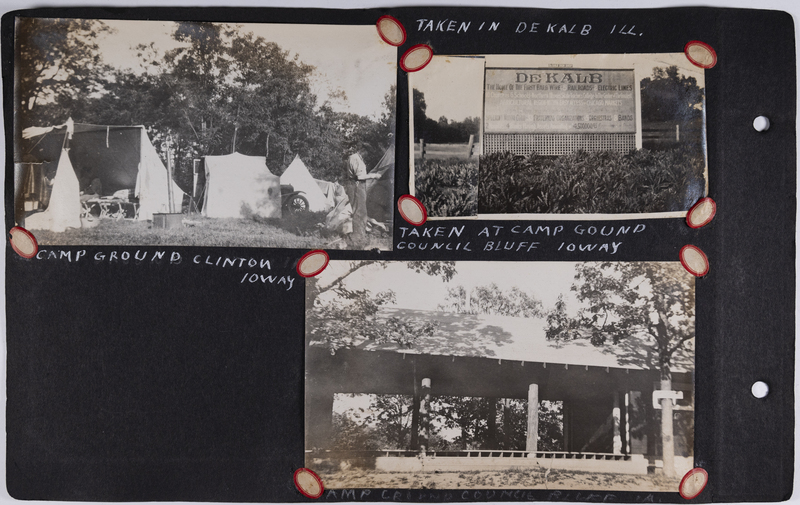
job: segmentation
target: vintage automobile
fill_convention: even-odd
[[[281,188],[282,210],[291,214],[296,214],[309,212],[309,203],[303,191],[295,191],[293,186],[289,184],[283,185],[282,183]]]

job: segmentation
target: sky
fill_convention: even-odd
[[[483,105],[483,84],[484,62],[483,58],[456,57],[450,56],[434,56],[430,63],[420,71],[409,75],[409,86],[424,92],[427,107],[426,116],[435,120],[442,116],[457,121],[462,121],[468,117],[481,117]]]
[[[675,65],[679,67],[680,73],[688,77],[695,77],[701,87],[705,87],[703,70],[690,63],[683,53],[663,53],[657,54],[597,55],[596,54],[574,55],[482,55],[476,57],[434,56],[430,64],[415,74],[410,74],[410,86],[424,93],[427,107],[426,116],[435,120],[442,116],[461,122],[465,117],[482,117],[484,67],[526,68],[547,67],[555,62],[568,64],[576,68],[619,68],[634,69],[637,81],[650,76],[654,67]]]
[[[546,310],[554,306],[559,294],[565,294],[565,300],[574,300],[570,288],[574,279],[575,262],[480,262],[460,261],[456,263],[457,273],[451,281],[443,282],[441,278],[423,273],[417,273],[407,268],[404,262],[390,262],[385,270],[376,265],[366,267],[354,273],[344,281],[349,289],[369,289],[374,293],[389,289],[395,291],[397,307],[420,310],[436,310],[437,306],[444,302],[448,289],[463,285],[480,286],[495,283],[504,291],[516,286],[520,289],[534,296],[542,302]],[[319,277],[322,286],[341,275],[349,266],[349,261],[331,261],[327,268]]]
[[[396,80],[397,49],[382,41],[373,25],[352,26],[342,25],[256,24],[237,24],[242,33],[251,32],[277,44],[283,49],[290,51],[290,57],[297,55],[300,61],[316,67],[311,83],[313,92],[317,95],[319,104],[324,102],[332,91],[343,90],[348,98],[347,104],[332,102],[335,110],[380,118],[384,97]],[[139,60],[134,46],[153,43],[162,52],[180,46],[170,36],[175,23],[162,21],[137,21],[103,20],[116,31],[103,37],[100,45],[105,61],[118,67],[139,70]]]

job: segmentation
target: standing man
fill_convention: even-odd
[[[376,179],[380,177],[380,174],[371,174],[367,173],[366,165],[360,152],[357,150],[346,159],[344,170],[344,174],[346,183],[345,188],[352,207],[353,215],[353,227],[352,240],[357,247],[364,247],[366,244],[366,226],[367,222],[366,193],[366,181],[369,179]]]

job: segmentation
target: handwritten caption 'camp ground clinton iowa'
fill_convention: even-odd
[[[271,273],[272,263],[267,259],[262,258],[198,254],[190,255],[184,255],[177,251],[123,250],[99,251],[90,254],[86,249],[74,250],[40,249],[34,257],[36,260],[51,261],[61,261],[71,263],[87,262],[132,265],[139,265],[147,263],[177,265],[188,264],[196,267],[215,268],[238,271],[242,276],[239,281],[240,284],[267,284],[284,289],[288,291],[293,288],[296,277],[292,275],[279,275]]]

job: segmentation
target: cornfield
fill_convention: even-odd
[[[489,154],[480,158],[479,213],[643,213],[687,210],[705,191],[705,164],[702,157],[694,156],[682,148],[665,151],[638,150],[624,155],[614,151],[577,152],[557,157],[545,157],[534,154],[527,158],[506,152]]]
[[[422,166],[416,165],[415,170],[415,195],[425,206],[430,217],[474,216],[477,212],[478,184],[478,164],[474,161],[465,161],[454,158],[444,160],[426,160]]]

